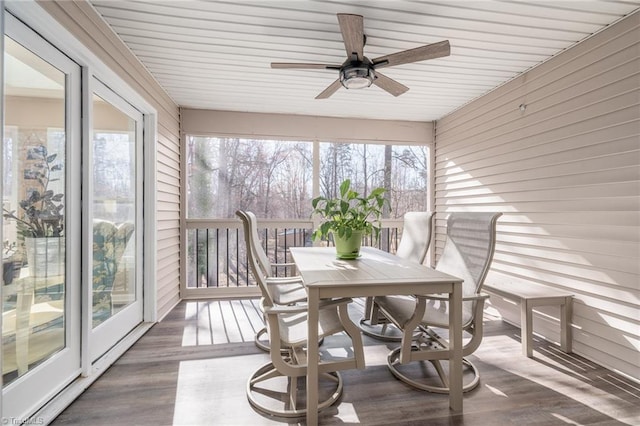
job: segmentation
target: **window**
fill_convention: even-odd
[[[320,143],[320,189],[320,194],[329,197],[334,197],[338,194],[340,183],[347,178],[351,179],[353,187],[362,194],[368,194],[373,188],[380,187],[386,188],[391,210],[385,217],[392,218],[400,218],[408,211],[423,211],[427,209],[428,177],[427,169],[428,161],[428,151],[426,146],[398,146],[375,144],[341,143]]]
[[[188,136],[188,218],[233,218],[237,209],[253,210],[260,218],[279,219],[309,219],[313,192],[313,141],[284,141]],[[391,209],[387,217],[400,218],[408,211],[426,210],[428,196],[428,148],[423,146],[393,145],[332,142],[319,142],[318,175],[319,186],[316,193],[333,197],[344,179],[351,179],[354,187],[361,193],[367,193],[372,189],[379,186],[387,188]]]
[[[211,138],[190,136],[188,140],[188,217],[193,218],[232,218],[238,208],[254,211],[262,217],[273,218],[308,218],[310,214],[311,185],[312,179],[312,145],[307,142],[297,142],[232,138]]]

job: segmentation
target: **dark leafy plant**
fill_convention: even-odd
[[[348,178],[340,184],[340,194],[338,198],[316,197],[312,201],[313,214],[319,214],[323,219],[323,223],[312,233],[312,239],[316,240],[327,237],[330,232],[336,233],[339,237],[349,238],[353,231],[363,231],[364,235],[374,234],[376,240],[381,227],[380,222],[384,205],[389,202],[382,196],[386,190],[380,187],[373,189],[369,195],[362,196],[351,188],[351,182]]]
[[[30,150],[28,154],[28,160],[35,160],[27,174],[38,183],[41,188],[30,191],[27,198],[19,202],[19,207],[23,210],[22,214],[18,215],[16,211],[9,211],[3,208],[3,215],[5,219],[15,219],[18,223],[18,227],[24,237],[61,237],[64,232],[64,207],[63,200],[64,194],[55,194],[53,190],[49,190],[49,183],[60,180],[51,175],[62,170],[62,165],[54,162],[58,154],[49,155],[47,149],[43,144]]]

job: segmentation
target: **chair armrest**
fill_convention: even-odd
[[[303,282],[301,277],[299,276],[293,276],[289,277],[267,277],[265,281],[268,284],[302,284]]]
[[[268,307],[264,309],[265,314],[271,314],[269,313],[279,314],[298,313],[307,312],[308,308],[307,304],[297,304],[295,305],[279,305],[271,307]],[[321,310],[334,308],[341,305],[347,304],[352,302],[352,298],[341,298],[337,299],[322,300],[319,305],[319,309]]]
[[[295,263],[291,262],[286,262],[288,263],[275,263],[271,264],[272,268],[274,269],[280,267],[290,267],[295,266]]]
[[[344,297],[345,298],[341,298],[322,300],[320,301],[319,306],[320,309],[326,309],[336,307],[340,305],[343,305],[351,303],[353,301],[352,298]]]
[[[307,312],[307,304],[299,304],[297,305],[278,305],[271,307],[267,307],[263,310],[265,314],[283,314],[300,313]]]

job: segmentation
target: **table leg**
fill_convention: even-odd
[[[449,298],[450,349],[449,376],[450,383],[449,384],[450,391],[449,395],[450,401],[450,409],[455,412],[462,412],[463,407],[462,394],[462,298],[462,283],[453,285],[452,293],[450,293]]]
[[[318,371],[319,363],[319,344],[311,344],[311,342],[318,342],[319,297],[319,290],[316,288],[308,288],[308,322],[307,367],[307,426],[315,426],[318,422],[318,397],[319,375]]]

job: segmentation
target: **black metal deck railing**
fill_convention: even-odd
[[[255,285],[255,281],[249,272],[246,247],[241,222],[237,220],[198,220],[187,220],[187,288],[193,289],[200,288],[246,287]],[[307,220],[259,220],[258,228],[262,244],[271,263],[284,263],[292,261],[289,251],[289,247],[301,247],[313,245],[311,238],[313,223]],[[371,236],[363,238],[363,246],[374,246],[386,251],[395,252],[401,233],[402,220],[384,220],[382,230],[377,241]],[[278,268],[276,274],[284,275],[288,273],[286,270]],[[318,244],[331,245],[333,243],[324,241]]]

